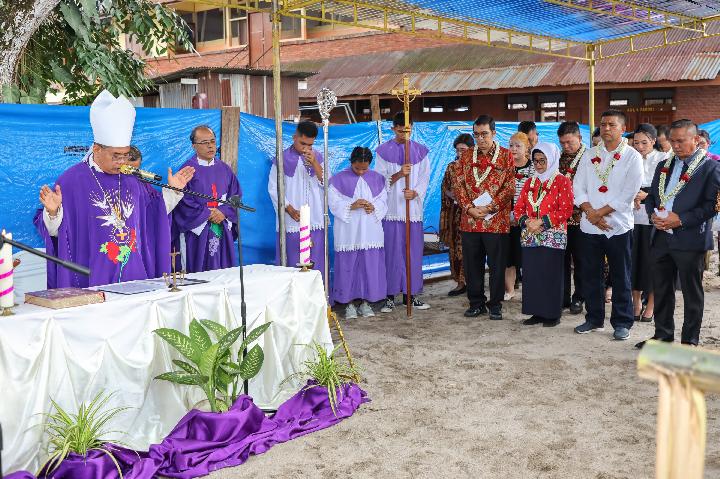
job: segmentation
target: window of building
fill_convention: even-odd
[[[315,8],[308,8],[305,13],[310,17],[315,17],[306,19],[306,32],[308,38],[320,37],[332,34],[338,34],[337,30],[351,29],[355,18],[351,15],[339,13],[337,11],[327,10],[323,11]]]
[[[536,99],[534,95],[508,95],[507,100],[507,110],[531,110],[535,109]]]
[[[668,104],[672,104],[673,102],[674,91],[670,89],[658,89],[656,90],[647,90],[643,92],[643,103],[645,106],[656,105]]]
[[[229,20],[230,28],[229,46],[243,46],[248,44],[248,20],[247,11],[238,9],[230,9],[230,16]]]
[[[565,94],[557,94],[543,94],[539,95],[538,99],[540,106],[540,121],[555,122],[560,122],[566,120],[566,111],[565,113],[566,101]]]
[[[220,8],[195,13],[196,15],[196,41],[199,43],[206,43],[220,40],[224,40],[224,10]]]
[[[633,90],[614,90],[610,92],[610,106],[618,107],[627,106],[641,106],[641,92]]]
[[[446,111],[445,103],[443,98],[429,97],[431,98],[423,98],[423,113],[442,113]]]

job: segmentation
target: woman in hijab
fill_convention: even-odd
[[[542,324],[547,327],[556,326],[561,320],[563,297],[563,266],[565,250],[567,243],[567,221],[571,216],[573,208],[573,195],[571,181],[559,172],[560,151],[556,145],[548,143],[538,143],[532,151],[532,159],[535,172],[532,178],[526,181],[515,205],[514,212],[521,230],[523,277],[522,300],[522,313],[532,315],[522,323],[526,325]]]

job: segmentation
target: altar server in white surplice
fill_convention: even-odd
[[[375,171],[369,170],[372,159],[372,152],[367,148],[358,146],[353,150],[350,160],[350,167],[333,176],[329,183],[329,207],[334,216],[334,243],[335,247],[334,278],[331,294],[331,301],[346,304],[346,319],[357,319],[358,313],[364,317],[373,317],[374,313],[368,302],[374,302],[385,298],[387,289],[385,259],[383,221],[387,211],[387,191],[385,187],[385,178]],[[359,308],[354,304],[357,299],[361,301]]]

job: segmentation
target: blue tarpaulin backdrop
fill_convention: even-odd
[[[89,124],[87,107],[31,105],[0,105],[0,190],[1,194],[0,227],[13,232],[16,239],[40,248],[42,243],[32,224],[33,212],[39,207],[38,192],[43,184],[51,185],[64,170],[81,159],[85,150],[92,142],[92,132]],[[267,179],[275,147],[273,120],[242,114],[241,120],[238,168],[238,176],[244,192],[244,203],[257,207],[257,213],[242,213],[242,222],[245,263],[271,263],[274,259],[274,211],[267,192]],[[199,124],[208,124],[220,135],[220,111],[139,108],[132,142],[143,151],[143,168],[166,176],[168,167],[177,168],[193,154],[188,136],[192,128]],[[413,138],[429,147],[432,172],[425,210],[425,228],[436,230],[439,222],[440,186],[446,164],[454,158],[452,143],[457,134],[471,131],[471,122],[426,122],[415,124]],[[360,145],[375,149],[379,144],[377,123],[330,126],[329,133],[331,171],[335,172],[348,166],[348,158],[353,147]],[[499,121],[497,128],[499,142],[506,146],[512,133],[516,131],[517,123]],[[541,140],[556,141],[557,122],[537,124]],[[290,123],[284,125],[284,147],[290,146],[295,126]],[[703,126],[715,137],[720,138],[720,120]],[[390,122],[382,122],[383,141],[392,138]],[[322,151],[322,132],[315,144]],[[588,142],[588,130],[583,126],[583,135]],[[426,263],[438,262],[438,258],[430,258]]]

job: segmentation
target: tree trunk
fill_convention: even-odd
[[[34,33],[40,25],[60,2],[60,0],[0,0],[0,101],[2,101],[2,87],[13,83],[20,55]]]

